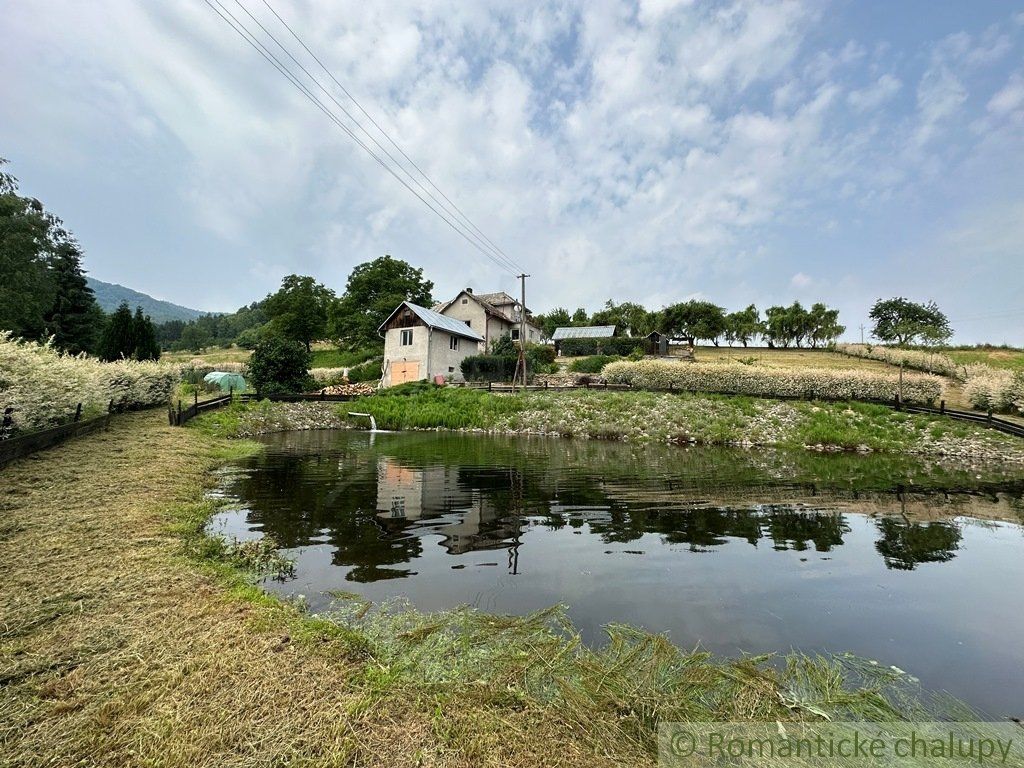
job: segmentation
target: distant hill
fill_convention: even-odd
[[[87,276],[88,284],[95,294],[97,302],[104,311],[109,313],[117,309],[120,304],[126,300],[133,312],[137,305],[141,307],[144,314],[148,314],[156,324],[172,320],[188,321],[209,313],[156,299],[148,295],[120,285],[108,283]]]

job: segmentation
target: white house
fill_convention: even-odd
[[[431,310],[405,301],[396,308],[378,330],[384,339],[384,357],[382,385],[386,387],[410,381],[429,380],[441,376],[458,381],[462,380],[461,363],[463,358],[483,352],[484,338],[466,323]]]
[[[518,341],[520,332],[520,313],[522,309],[518,301],[504,292],[484,294],[475,294],[472,289],[466,288],[451,300],[434,306],[434,310],[444,315],[461,321],[481,334],[486,341],[486,348],[503,336],[508,335],[514,341]],[[542,339],[542,330],[534,324],[528,309],[526,309],[526,342],[539,344]]]

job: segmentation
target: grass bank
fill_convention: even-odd
[[[381,429],[444,429],[555,435],[645,443],[650,442],[853,450],[983,458],[1024,461],[1024,440],[938,416],[910,415],[882,406],[860,403],[783,401],[751,397],[586,390],[508,394],[416,384],[400,387],[335,408],[331,420],[325,416],[321,426],[336,426],[339,421],[364,429],[367,421],[345,417],[348,410],[372,413]],[[219,434],[246,436],[288,427],[289,420],[281,417],[283,410],[265,403],[253,410],[238,409],[220,416]]]
[[[606,646],[585,648],[558,608],[522,619],[493,616],[466,609],[431,616],[398,606],[378,607],[339,593],[336,614],[316,619],[298,607],[266,596],[241,568],[257,561],[277,567],[265,546],[249,552],[208,539],[201,531],[215,504],[203,494],[218,463],[255,449],[250,443],[220,440],[201,430],[167,428],[162,412],[118,416],[109,432],[87,436],[11,466],[0,474],[0,557],[8,568],[0,587],[0,762],[4,765],[202,766],[467,765],[651,765],[658,720],[891,719],[923,714],[922,699],[905,673],[846,657],[718,660],[626,627],[611,627]]]

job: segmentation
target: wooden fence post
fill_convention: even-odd
[[[76,423],[80,421],[82,413],[82,404],[80,401],[77,405],[75,414],[73,420]]]
[[[943,398],[941,401],[940,399],[940,415],[944,415],[945,414],[946,402]]]
[[[9,433],[13,430],[13,418],[14,408],[11,406],[7,406],[4,410],[2,422],[0,422],[0,438],[6,438]]]
[[[993,412],[991,408],[989,408],[987,412],[987,424],[991,425],[993,421]]]

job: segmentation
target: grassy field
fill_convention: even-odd
[[[735,362],[740,361],[782,368],[821,368],[875,370],[889,370],[890,366],[883,362],[851,357],[821,349],[799,349],[795,348],[779,349],[760,347],[755,348],[699,346],[695,351],[695,360],[703,362]]]
[[[1016,371],[1024,371],[1024,350],[992,347],[992,348],[949,349],[941,352],[960,364],[965,365],[980,363],[999,368],[1003,368]]]
[[[325,343],[315,343],[311,353],[311,368],[333,368],[350,367],[363,362],[378,353],[371,350],[350,352],[344,351]],[[228,349],[212,348],[196,353],[186,351],[172,352],[163,352],[161,360],[173,362],[188,362],[194,359],[199,359],[211,365],[228,362],[239,363],[246,363],[251,354],[251,350],[233,347]]]
[[[160,412],[118,416],[109,431],[90,435],[10,466],[0,479],[0,556],[6,567],[0,590],[0,762],[6,766],[79,765],[102,766],[575,766],[652,765],[656,722],[708,720],[886,720],[922,713],[914,686],[899,671],[845,657],[719,660],[626,627],[609,628],[609,642],[599,649],[584,648],[558,608],[525,618],[491,616],[466,609],[435,615],[369,606],[350,595],[338,594],[339,608],[330,618],[310,617],[299,606],[266,596],[243,569],[257,563],[278,567],[269,544],[240,547],[206,537],[201,529],[216,503],[203,496],[214,468],[223,460],[255,450],[252,444],[219,440],[199,430],[168,428]]]
[[[210,348],[200,353],[195,353],[188,351],[162,352],[161,361],[186,363],[194,359],[200,359],[211,365],[228,362],[235,363],[245,363],[251,355],[251,350],[234,347],[226,349]]]

